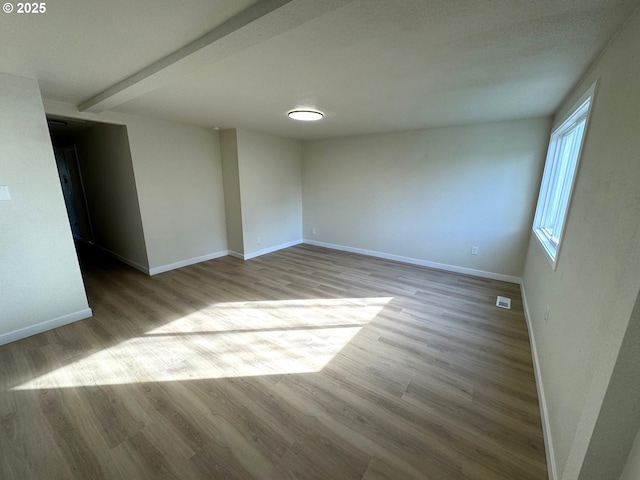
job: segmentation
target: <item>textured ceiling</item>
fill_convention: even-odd
[[[57,0],[42,16],[3,15],[0,19],[0,70],[38,78],[45,99],[85,105],[97,104],[97,111],[106,109],[206,126],[236,127],[299,138],[318,138],[550,115],[590,63],[638,5],[638,0],[363,0],[183,1],[138,0],[134,2]],[[324,110],[327,119],[313,124],[298,124],[286,118],[286,111],[299,105]],[[223,33],[182,49],[188,44],[217,27]],[[107,89],[106,103],[91,100]],[[261,6],[269,7],[255,14],[246,13]],[[218,26],[235,15],[225,30]],[[118,83],[136,73],[128,82]]]
[[[43,97],[47,99],[77,104],[155,61],[160,59],[246,8],[258,0],[191,0],[187,2],[160,0],[55,0],[47,3],[47,11],[43,14],[0,14],[0,71],[38,79]]]

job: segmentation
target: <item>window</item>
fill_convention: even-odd
[[[585,132],[595,89],[595,83],[581,98],[570,111],[568,115],[552,133],[549,146],[533,227],[534,232],[555,269],[560,248],[574,182],[576,175]]]

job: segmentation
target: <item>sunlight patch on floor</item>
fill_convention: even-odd
[[[386,297],[374,298],[324,299],[221,303],[212,305],[152,330],[143,335],[99,351],[14,388],[18,390],[175,381],[312,372],[320,371],[363,327],[374,319],[392,298]]]

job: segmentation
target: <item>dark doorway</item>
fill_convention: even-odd
[[[57,167],[72,233],[76,242],[93,244],[94,238],[81,171],[81,167],[78,158],[74,135],[95,125],[93,122],[53,118],[47,118]]]

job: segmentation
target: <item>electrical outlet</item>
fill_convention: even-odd
[[[261,238],[262,237],[258,236],[256,242],[257,240],[257,244],[260,245],[261,243]]]
[[[317,231],[315,227],[314,226],[311,230],[311,234],[315,236],[317,233]]]
[[[471,255],[478,255],[479,248],[477,247],[479,246],[472,246],[471,249]]]
[[[545,323],[548,322],[549,317],[550,313],[550,306],[548,305],[546,305],[546,307],[544,319]]]
[[[8,201],[11,200],[11,197],[8,186],[4,185],[0,185],[0,200],[4,201]]]

